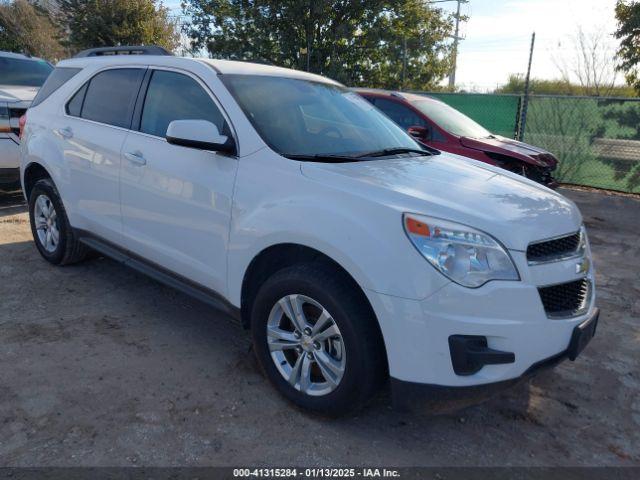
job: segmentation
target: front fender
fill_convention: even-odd
[[[270,152],[258,153],[241,160],[237,179],[231,227],[228,260],[228,296],[233,305],[240,305],[242,282],[250,262],[267,247],[284,243],[297,244],[312,248],[328,256],[344,268],[362,288],[406,298],[423,299],[446,284],[448,280],[434,271],[412,246],[404,233],[402,225],[402,212],[369,198],[309,179],[301,174],[298,162],[285,159]]]

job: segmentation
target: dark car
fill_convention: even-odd
[[[424,145],[498,166],[519,174],[550,187],[554,187],[556,183],[552,176],[558,162],[554,155],[540,148],[518,141],[493,134],[470,118],[444,103],[431,97],[415,94],[374,90],[355,89],[358,93],[377,107],[399,125],[405,129],[417,140]]]

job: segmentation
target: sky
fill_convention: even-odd
[[[560,78],[560,73],[557,65],[569,65],[577,55],[573,41],[579,27],[588,35],[601,31],[613,56],[617,45],[611,34],[615,29],[614,7],[617,0],[469,0],[467,4],[463,4],[461,12],[469,16],[469,21],[461,24],[461,35],[465,38],[460,42],[457,66],[456,83],[459,88],[475,91],[490,91],[507,81],[510,74],[525,74],[527,66],[531,35],[534,30],[536,35],[531,74],[533,78],[549,79]],[[171,0],[163,2],[178,15],[180,12],[180,0]],[[456,1],[436,4],[447,11],[455,12]],[[624,82],[621,76],[617,83]]]
[[[560,78],[560,73],[556,64],[569,64],[574,61],[576,54],[574,39],[579,27],[588,35],[602,31],[613,55],[617,44],[611,35],[616,25],[614,14],[615,0],[469,0],[468,4],[462,5],[462,12],[471,18],[461,26],[461,32],[465,39],[460,42],[456,78],[457,86],[471,90],[486,91],[506,82],[510,73],[526,73],[532,31],[536,32],[531,77],[546,79]],[[456,2],[437,4],[448,11],[455,11]]]

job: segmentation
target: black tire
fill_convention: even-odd
[[[74,263],[84,260],[89,250],[87,247],[79,242],[70,224],[63,204],[58,191],[51,179],[46,178],[37,181],[31,191],[29,198],[29,212],[31,229],[37,249],[44,259],[53,264],[58,265],[65,265]],[[59,240],[53,251],[48,251],[40,240],[37,233],[34,213],[36,201],[42,194],[48,198],[55,209],[56,215],[56,223],[59,234]]]
[[[284,397],[303,409],[330,416],[339,416],[361,407],[373,396],[386,377],[386,355],[376,319],[362,292],[354,290],[358,288],[344,272],[332,266],[318,263],[305,263],[283,269],[271,276],[260,288],[254,301],[251,316],[251,328],[254,350],[264,373]],[[337,387],[329,393],[319,396],[308,395],[293,387],[278,370],[271,356],[267,340],[267,323],[271,310],[280,299],[291,294],[300,294],[311,298],[323,306],[332,316],[341,333],[346,353],[344,374]]]

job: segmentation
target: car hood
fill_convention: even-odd
[[[0,85],[0,101],[5,102],[14,102],[27,101],[29,102],[33,100],[39,89],[38,87],[23,86],[7,85]]]
[[[412,212],[450,220],[474,227],[492,235],[510,249],[524,251],[530,242],[577,231],[582,223],[581,214],[573,202],[552,190],[501,169],[453,155],[443,154],[431,157],[411,157],[349,163],[302,163],[302,174],[316,181],[357,194],[403,212]]]
[[[557,164],[557,160],[552,154],[545,150],[525,143],[504,137],[494,135],[489,138],[480,138],[460,137],[460,143],[465,147],[483,151],[512,156],[526,162],[545,167],[553,167]]]

